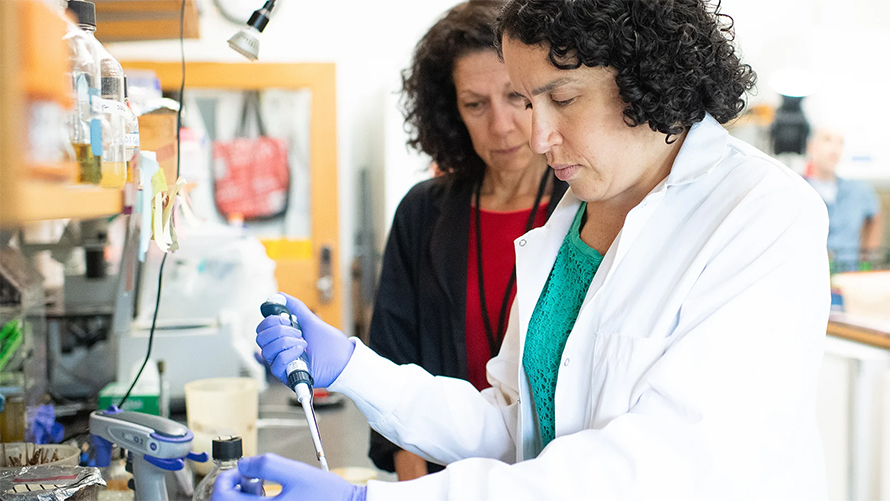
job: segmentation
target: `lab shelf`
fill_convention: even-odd
[[[118,189],[104,188],[93,185],[64,184],[38,181],[26,181],[21,184],[19,191],[11,196],[18,202],[3,208],[3,221],[9,219],[17,221],[29,221],[67,218],[86,219],[112,215],[122,211],[122,191]]]
[[[180,15],[184,13],[183,24],[183,37],[189,39],[199,39],[200,28],[199,23],[200,13],[197,0],[185,0],[184,7],[181,0],[96,0],[97,24],[97,36],[102,43],[130,41],[178,39],[180,34]]]
[[[76,165],[71,162],[40,164],[29,162],[27,156],[29,129],[32,125],[29,111],[37,102],[44,106],[51,102],[65,110],[72,106],[67,84],[69,67],[67,43],[62,40],[67,28],[65,18],[49,4],[38,0],[22,0],[12,2],[0,1],[0,125],[0,228],[14,228],[27,221],[67,218],[93,218],[119,213],[122,208],[122,190],[74,184]]]

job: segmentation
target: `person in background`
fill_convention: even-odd
[[[441,175],[416,185],[403,199],[395,214],[386,248],[370,329],[369,346],[397,364],[416,364],[433,374],[468,379],[479,391],[489,386],[484,365],[497,353],[506,326],[507,312],[515,294],[513,240],[545,222],[568,186],[555,178],[544,157],[530,148],[531,112],[512,89],[505,65],[498,59],[492,25],[503,2],[474,0],[454,6],[417,43],[410,67],[403,72],[403,109],[410,132],[409,145],[431,156]],[[444,468],[401,449],[372,430],[369,455],[379,468],[397,472],[400,480],[411,479]]]
[[[485,501],[548,500],[821,501],[827,498],[823,452],[816,420],[816,391],[830,303],[826,242],[828,221],[825,205],[801,176],[731,135],[720,125],[739,115],[756,77],[735,51],[731,22],[708,0],[509,0],[499,18],[496,33],[513,88],[532,112],[531,145],[570,188],[544,226],[530,231],[516,241],[517,290],[501,352],[487,364],[490,387],[480,391],[467,381],[432,375],[414,365],[397,365],[313,315],[299,299],[286,299],[303,330],[296,330],[279,317],[267,317],[257,327],[257,342],[277,378],[286,379],[286,365],[305,352],[316,384],[349,396],[377,431],[407,450],[448,467],[409,482],[371,482],[362,488],[314,467],[269,454],[241,460],[237,471],[223,472],[216,484],[214,501],[256,500],[237,491],[239,475],[275,480],[285,487],[278,501],[415,500]]]
[[[882,221],[878,200],[873,188],[865,181],[837,177],[836,170],[841,158],[844,145],[844,136],[841,131],[825,126],[814,129],[807,144],[808,165],[806,179],[820,195],[827,206],[829,218],[829,229],[827,245],[832,264],[832,272],[842,272],[859,270],[861,263],[873,260],[880,248],[882,237]]]

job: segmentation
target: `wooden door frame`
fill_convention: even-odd
[[[311,256],[307,261],[286,253],[273,257],[276,261],[275,275],[280,290],[298,297],[327,323],[342,328],[342,285],[339,263],[339,229],[338,206],[336,105],[336,86],[335,63],[244,63],[186,62],[185,89],[205,88],[233,90],[294,89],[307,89],[311,92],[309,156],[310,174],[310,194]],[[154,70],[164,91],[178,91],[181,81],[181,62],[133,61],[120,61],[125,70]],[[332,249],[331,262],[334,287],[332,301],[323,304],[317,288],[321,250],[325,245]],[[310,295],[302,291],[314,291]]]

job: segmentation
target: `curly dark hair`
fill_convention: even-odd
[[[460,178],[474,178],[480,176],[486,165],[475,151],[468,131],[459,114],[452,72],[457,59],[468,54],[485,50],[495,51],[494,24],[504,1],[482,0],[471,0],[453,7],[429,29],[415,47],[411,66],[402,72],[402,96],[400,103],[405,119],[406,131],[409,135],[408,145],[431,156],[441,171]]]
[[[510,0],[505,6],[496,24],[496,40],[500,53],[503,37],[507,36],[527,45],[538,45],[548,48],[551,63],[559,69],[605,66],[614,68],[621,97],[627,104],[624,114],[627,124],[633,127],[647,123],[652,130],[666,134],[667,142],[704,118],[706,111],[722,124],[737,116],[746,106],[746,93],[756,84],[756,75],[750,66],[742,63],[734,44],[733,18],[720,13],[720,2],[711,10],[706,0]]]

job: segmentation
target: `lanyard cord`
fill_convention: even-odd
[[[482,241],[480,201],[481,196],[482,178],[476,186],[475,199],[475,211],[474,209],[476,240],[477,270],[481,311],[491,357],[497,356],[505,327],[506,315],[510,297],[515,284],[516,276],[515,263],[503,297],[498,319],[497,336],[492,328],[488,312],[484,286],[484,274],[482,260]],[[548,166],[540,181],[534,204],[526,224],[525,233],[532,229],[550,174]]]

